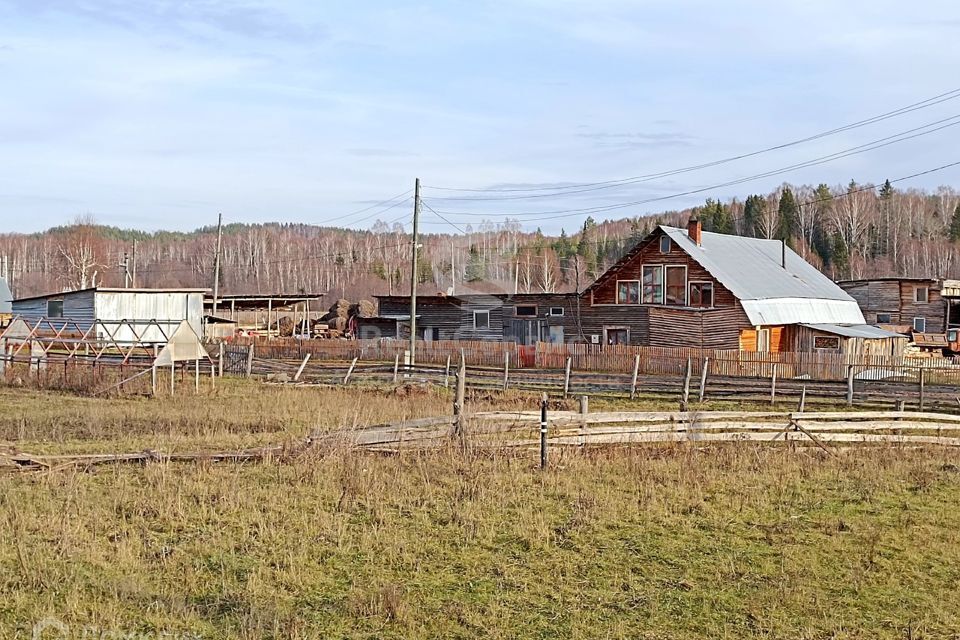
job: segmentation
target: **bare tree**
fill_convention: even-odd
[[[67,228],[57,245],[58,251],[62,259],[61,277],[67,287],[71,289],[83,289],[95,286],[99,268],[104,266],[101,257],[103,246],[102,239],[98,233],[94,216],[87,214],[76,218],[71,226]]]

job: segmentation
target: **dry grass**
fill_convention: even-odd
[[[194,634],[208,638],[427,637],[820,638],[945,638],[960,629],[960,454],[944,449],[850,449],[833,458],[808,449],[745,446],[702,449],[682,446],[558,451],[548,472],[537,470],[535,452],[462,454],[455,448],[385,457],[337,449],[317,450],[297,460],[244,464],[152,464],[33,474],[0,474],[0,637],[11,637],[46,616],[103,629]],[[5,442],[53,451],[146,441],[222,443],[220,437],[282,437],[322,425],[331,427],[446,412],[448,398],[433,392],[398,397],[381,392],[299,391],[238,385],[222,387],[214,401],[90,400],[32,393],[0,392]],[[55,435],[43,430],[62,421]]]

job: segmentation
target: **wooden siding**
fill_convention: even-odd
[[[687,267],[687,294],[689,294],[689,282],[712,282],[714,286],[714,307],[731,307],[737,303],[735,296],[715,279],[712,275],[684,251],[671,241],[671,251],[667,254],[660,253],[659,239],[663,232],[658,229],[641,242],[630,259],[605,274],[592,291],[592,301],[593,305],[604,304],[616,304],[616,289],[618,280],[638,280],[642,282],[642,265],[678,265]],[[666,306],[664,305],[645,305],[640,306]],[[675,309],[682,307],[670,306]]]
[[[770,348],[769,353],[777,353],[794,351],[794,342],[793,338],[795,328],[791,326],[765,326],[760,329],[767,329],[770,333]],[[757,352],[758,348],[758,330],[754,327],[741,329],[739,337],[739,342],[740,350],[747,352]]]
[[[737,349],[739,345],[739,335],[741,328],[749,326],[749,320],[740,305],[734,307],[722,309],[694,310],[665,307],[649,307],[650,346],[675,347],[692,347],[714,349]]]
[[[849,338],[803,326],[794,327],[796,337],[795,344],[797,351],[819,354],[839,354],[861,356],[902,356],[908,340],[906,336],[895,338]],[[839,348],[835,350],[814,349],[814,338],[819,336],[838,338]]]
[[[840,282],[839,286],[855,299],[860,307],[868,324],[881,324],[878,319],[878,314],[888,314],[892,325],[913,325],[914,318],[923,316],[926,320],[926,333],[943,333],[946,329],[946,302],[942,296],[939,282],[935,280],[892,279]],[[928,286],[928,303],[918,303],[914,301],[916,287]]]

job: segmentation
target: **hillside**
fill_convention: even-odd
[[[702,219],[706,230],[784,240],[832,278],[896,275],[960,277],[960,198],[954,189],[942,187],[934,192],[896,189],[888,183],[878,188],[853,182],[845,186],[783,185],[774,191],[721,202],[711,199],[692,209],[597,222],[590,218],[573,232],[549,235],[523,228],[518,220],[489,221],[464,229],[467,233],[424,235],[418,276],[425,290],[488,291],[569,291],[582,289],[657,223],[681,225],[693,214]],[[224,227],[221,286],[224,293],[317,291],[348,299],[409,290],[410,241],[408,227],[377,221],[368,231],[297,224],[229,224]],[[0,255],[8,256],[11,285],[16,296],[96,284],[122,286],[124,253],[128,254],[138,287],[212,286],[216,230],[208,225],[191,232],[141,232],[97,225],[92,217],[81,217],[72,224],[33,234],[0,234]]]

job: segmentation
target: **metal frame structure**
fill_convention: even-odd
[[[135,354],[153,359],[156,354],[155,349],[166,344],[170,336],[162,323],[155,320],[125,320],[115,321],[95,320],[84,328],[78,321],[64,318],[43,318],[32,320],[18,315],[0,335],[0,344],[4,347],[2,355],[7,359],[15,359],[26,346],[32,358],[38,355],[49,358],[60,356],[64,359],[76,358],[80,356],[98,361],[105,356],[123,356],[119,364],[127,364]],[[150,328],[154,328],[164,337],[163,341],[144,341],[140,339]],[[128,330],[138,339],[134,340],[120,340],[116,336],[122,328]],[[11,343],[17,345],[13,353],[6,353],[6,346]],[[42,353],[35,352],[33,348],[36,343]]]

